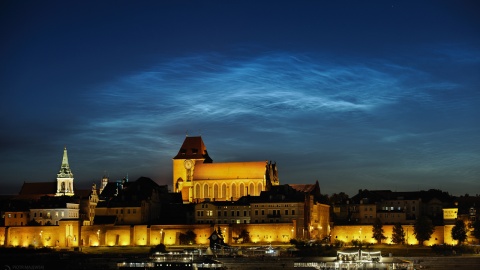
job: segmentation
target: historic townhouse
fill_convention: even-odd
[[[251,213],[250,204],[241,201],[233,202],[221,201],[219,202],[205,202],[199,203],[195,205],[195,222],[198,223],[223,224],[245,224],[250,223],[251,218],[250,217]]]

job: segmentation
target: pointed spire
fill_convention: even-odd
[[[71,171],[69,166],[68,159],[67,151],[66,147],[64,147],[64,151],[62,161],[61,167],[59,172],[57,175],[57,177],[62,178],[71,178],[73,177],[73,173]]]

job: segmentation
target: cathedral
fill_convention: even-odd
[[[201,136],[187,136],[177,154],[173,159],[173,186],[174,192],[180,192],[184,203],[192,202],[215,201],[237,201],[240,197],[248,195],[257,196],[263,191],[268,191],[273,186],[279,185],[278,173],[276,164],[271,162],[265,161],[232,162],[220,163],[214,163],[210,157]]]

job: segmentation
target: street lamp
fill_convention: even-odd
[[[358,237],[360,237],[359,250],[359,259],[361,262],[362,256],[361,250],[362,246],[362,237],[361,239],[362,228],[360,228],[359,231],[360,236]]]
[[[96,245],[100,246],[100,241],[99,237],[100,233],[100,230],[97,231],[97,236],[98,244]]]

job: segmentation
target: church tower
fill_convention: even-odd
[[[57,191],[56,196],[61,196],[65,195],[68,196],[72,196],[74,195],[73,184],[73,179],[74,181],[73,174],[69,166],[68,159],[67,150],[65,146],[64,150],[61,167],[59,172],[57,175]]]
[[[173,159],[173,192],[182,192],[182,197],[184,201],[192,201],[193,196],[192,189],[192,179],[195,168],[195,164],[199,162],[202,163],[212,163],[212,160],[209,156],[201,136],[187,136],[184,141],[178,153]]]
[[[105,188],[109,182],[109,180],[108,176],[104,175],[101,181],[101,185],[99,191],[99,193],[100,195]]]

